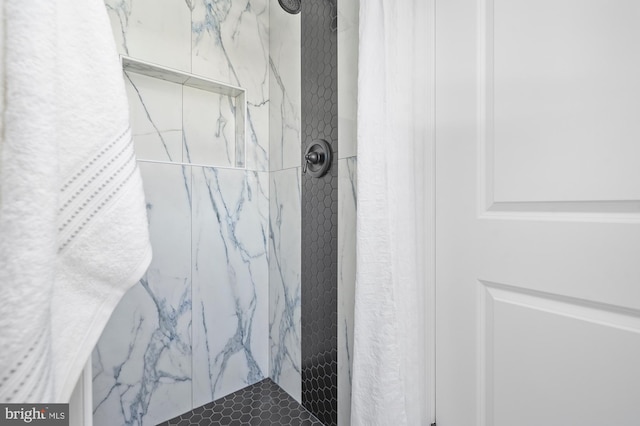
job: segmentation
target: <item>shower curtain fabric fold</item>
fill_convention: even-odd
[[[142,184],[133,149],[127,102],[122,72],[104,3],[100,0],[75,1],[71,0],[4,0],[0,6],[3,31],[0,36],[2,77],[0,177],[0,310],[0,403],[39,403],[68,402],[80,374],[114,308],[124,293],[141,278],[150,262],[151,254]]]
[[[424,331],[424,198],[425,166],[422,162],[427,138],[426,117],[426,95],[425,6],[425,1],[366,0],[360,2],[358,101],[358,153],[357,250],[352,409],[352,426],[421,425],[427,418],[426,409]]]

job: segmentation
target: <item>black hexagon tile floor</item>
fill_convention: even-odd
[[[266,379],[262,381],[217,400],[163,423],[157,426],[188,426],[192,425],[205,426],[243,426],[247,425],[254,426],[324,426],[321,422],[270,379]]]

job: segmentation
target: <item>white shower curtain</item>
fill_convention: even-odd
[[[428,421],[426,386],[424,285],[425,281],[425,172],[424,155],[427,138],[427,62],[426,37],[427,25],[425,0],[361,0],[360,7],[359,74],[358,79],[358,147],[357,261],[352,410],[352,426],[424,425]]]

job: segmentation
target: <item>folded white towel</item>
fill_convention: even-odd
[[[4,0],[4,93],[2,116],[2,149],[0,183],[0,290],[4,302],[0,305],[0,402],[67,402],[83,367],[113,310],[125,291],[138,281],[148,267],[151,257],[143,190],[132,147],[127,102],[121,70],[103,2],[99,0],[74,1],[70,0]]]

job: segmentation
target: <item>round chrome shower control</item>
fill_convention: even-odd
[[[303,173],[308,173],[313,177],[320,178],[329,170],[331,163],[331,148],[328,142],[323,139],[315,139],[308,147],[305,153],[304,158]]]

